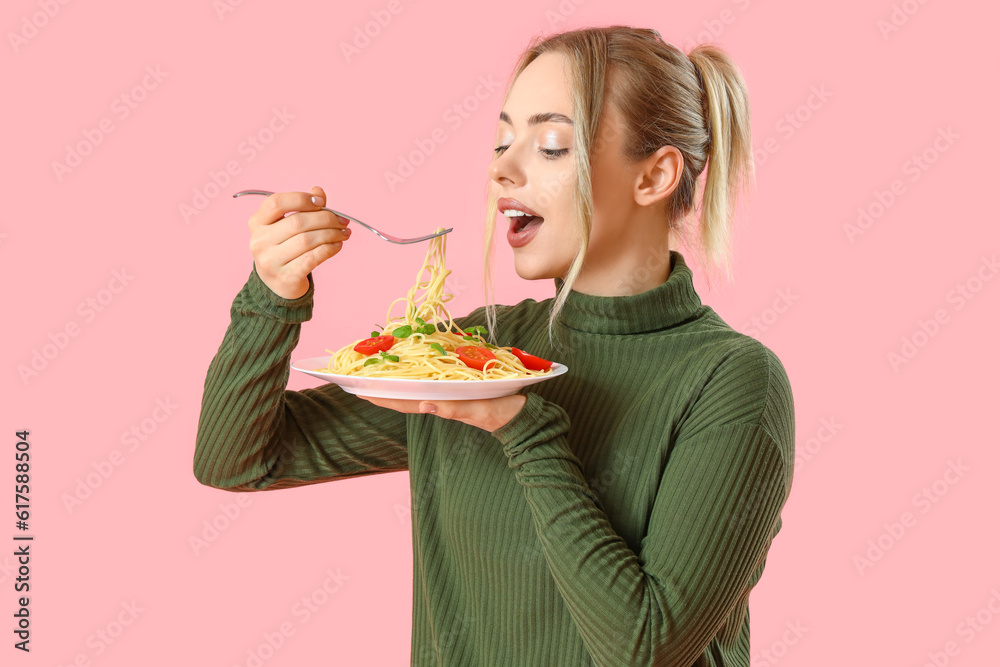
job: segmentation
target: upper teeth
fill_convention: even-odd
[[[534,214],[528,214],[523,211],[515,209],[511,209],[501,212],[507,217],[526,216],[530,216]]]

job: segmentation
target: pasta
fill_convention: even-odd
[[[444,282],[451,271],[445,268],[446,234],[431,239],[424,262],[408,295],[391,302],[386,315],[386,324],[381,333],[373,330],[371,338],[356,341],[336,351],[326,350],[331,356],[327,367],[318,370],[335,374],[373,377],[430,380],[487,380],[544,376],[552,373],[551,363],[510,347],[495,346],[485,340],[485,327],[473,327],[464,331],[456,325],[445,305],[454,296],[444,292]],[[405,314],[392,318],[393,310],[400,301],[405,302]],[[527,368],[525,363],[538,368],[534,370]]]

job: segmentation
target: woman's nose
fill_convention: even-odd
[[[489,168],[489,174],[491,179],[499,184],[503,182],[517,184],[523,181],[523,170],[518,166],[510,153],[510,147],[507,150],[492,162]]]

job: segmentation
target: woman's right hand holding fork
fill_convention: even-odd
[[[343,242],[350,238],[349,220],[322,208],[327,204],[324,189],[316,186],[309,193],[301,192],[275,193],[267,197],[249,220],[250,236],[250,249],[258,276],[276,294],[286,299],[297,299],[308,291],[308,275],[320,264],[341,251]]]

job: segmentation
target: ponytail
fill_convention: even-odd
[[[708,264],[722,268],[728,278],[732,280],[731,244],[732,240],[732,224],[736,211],[736,205],[741,189],[748,193],[755,180],[751,138],[749,100],[746,85],[735,63],[721,50],[709,43],[694,48],[688,55],[700,82],[704,101],[702,110],[709,132],[708,158],[704,188],[701,202],[700,231],[703,260]]]

